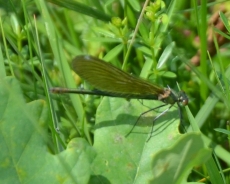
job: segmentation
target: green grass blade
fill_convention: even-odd
[[[101,11],[90,7],[90,6],[85,5],[85,4],[70,0],[47,0],[52,3],[69,9],[80,13],[83,14],[87,15],[96,19],[98,19],[104,21],[110,21],[111,19],[111,17],[106,14],[105,14]]]

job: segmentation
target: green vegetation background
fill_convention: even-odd
[[[158,1],[152,2],[133,0],[121,1],[113,0],[95,1],[51,0],[47,1],[37,0],[33,1],[27,0],[16,1],[10,0],[1,3],[1,16],[0,23],[1,27],[0,72],[0,143],[1,155],[0,178],[5,183],[167,183],[182,183],[202,181],[206,183],[229,183],[229,168],[230,160],[228,135],[229,137],[229,61],[228,42],[229,24],[227,15],[229,4],[225,3],[225,10],[220,8],[220,2],[213,2],[202,1],[200,5],[195,1]],[[167,114],[154,123],[154,130],[150,141],[146,142],[149,136],[154,116],[165,109],[160,109],[156,112],[152,112],[141,118],[134,130],[127,138],[126,135],[141,113],[163,103],[155,101],[143,101],[82,95],[59,95],[50,93],[49,89],[56,86],[74,88],[83,87],[91,90],[91,86],[81,79],[71,68],[71,61],[76,55],[89,54],[100,58],[127,72],[163,86],[169,86],[178,91],[177,83],[189,96],[189,107],[183,108],[183,127],[188,131],[183,135],[178,128],[180,123],[177,106],[173,107]],[[213,42],[216,50],[215,54],[207,54],[209,47],[207,40],[208,28],[220,34],[226,39],[226,43],[221,48],[217,39],[213,35]],[[227,31],[219,30],[207,24],[211,15],[219,11],[220,19]],[[200,48],[200,66],[196,67],[190,64],[190,59],[195,55]]]

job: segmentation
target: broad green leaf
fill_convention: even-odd
[[[180,176],[177,180],[186,179],[194,164],[198,165],[204,163],[205,159],[210,153],[204,146],[200,134],[191,133],[187,135],[183,135],[179,133],[178,128],[179,123],[178,110],[176,106],[171,108],[168,112],[157,120],[154,124],[152,136],[150,140],[147,143],[153,123],[154,117],[168,107],[163,107],[156,111],[149,112],[140,118],[132,133],[127,138],[126,136],[136,121],[139,114],[150,109],[147,107],[155,107],[163,103],[162,102],[154,101],[143,101],[144,106],[138,100],[132,100],[128,101],[124,99],[114,98],[104,98],[98,109],[96,117],[97,123],[95,127],[95,140],[94,147],[97,151],[98,155],[94,162],[93,170],[96,175],[100,175],[100,177],[95,177],[93,181],[101,181],[102,178],[106,179],[112,183],[147,183],[151,180],[159,180],[159,177],[164,177],[167,182],[165,183],[171,183],[171,178],[166,175],[162,175],[158,177],[154,174],[155,170],[153,163],[158,163],[162,160],[166,159],[171,167],[169,168],[171,172]],[[183,155],[183,159],[175,155],[176,161],[169,161],[169,158],[173,158],[170,153],[177,152],[181,149],[181,155]],[[197,160],[192,160],[190,152],[197,155]],[[178,168],[178,164],[179,164],[187,169],[183,171]],[[201,141],[194,146],[194,141],[198,140]],[[159,153],[163,154],[162,158],[159,154]],[[185,166],[189,164],[189,168]]]
[[[205,148],[205,144],[202,140],[200,133],[189,133],[180,137],[180,138],[177,142],[173,147],[164,149],[159,152],[153,157],[152,168],[153,172],[152,174],[153,180],[152,178],[152,183],[167,183],[169,182],[177,184],[185,183],[189,174],[194,166],[199,166],[197,165],[204,164],[211,156],[211,149]]]
[[[41,100],[34,101],[29,103],[25,103],[18,83],[14,78],[9,77],[0,80],[0,97],[1,101],[0,110],[0,147],[1,151],[0,158],[0,177],[2,183],[34,183],[32,184],[41,183],[45,184],[52,183],[77,183],[81,184],[88,183],[91,173],[90,166],[95,154],[93,150],[84,139],[75,139],[70,142],[66,150],[57,155],[53,155],[50,151],[52,148],[52,144],[48,139],[48,124],[49,120],[48,115],[48,109],[45,102]]]

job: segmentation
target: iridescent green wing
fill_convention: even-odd
[[[133,97],[138,98],[144,98],[144,96],[153,96],[153,98],[159,94],[164,94],[164,89],[154,84],[152,84],[144,80],[133,76],[119,69],[104,61],[94,57],[86,55],[82,55],[75,58],[72,63],[74,71],[81,77],[88,82],[98,90],[103,91],[107,93],[111,93],[115,95],[117,94],[125,96],[132,98]]]

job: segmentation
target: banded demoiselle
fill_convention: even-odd
[[[74,58],[72,62],[72,67],[75,72],[81,77],[92,85],[96,90],[72,89],[55,87],[50,90],[51,92],[56,93],[67,93],[84,94],[105,96],[114,97],[119,97],[123,98],[136,99],[159,100],[165,103],[164,104],[149,110],[141,114],[130,131],[127,135],[129,135],[132,131],[141,116],[148,112],[164,106],[169,105],[169,107],[154,118],[153,123],[162,115],[168,111],[175,103],[179,106],[181,104],[184,106],[188,104],[188,98],[184,91],[180,91],[177,93],[173,90],[168,87],[166,88],[160,87],[159,85],[151,83],[143,79],[136,77],[125,72],[102,60],[92,56],[86,55],[81,55]],[[179,108],[180,119],[181,117],[181,113]],[[153,125],[152,127],[151,134],[153,131]]]

